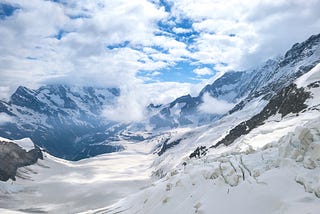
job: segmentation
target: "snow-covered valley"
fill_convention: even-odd
[[[34,213],[75,213],[103,206],[117,202],[120,199],[150,184],[150,178],[151,170],[150,165],[154,155],[149,150],[148,145],[138,145],[127,143],[123,143],[127,147],[126,151],[108,154],[75,162],[71,162],[56,158],[44,152],[44,160],[39,160],[37,164],[18,169],[16,182],[0,182],[0,212],[4,213],[11,210]]]
[[[22,176],[12,183],[1,183],[1,211],[5,213],[9,210],[28,212],[71,213],[83,212],[92,213],[212,213],[212,209],[219,213],[229,213],[233,212],[244,213],[317,213],[319,206],[320,182],[319,184],[320,166],[319,158],[320,150],[320,112],[307,112],[298,117],[289,117],[280,122],[270,120],[267,124],[259,128],[230,147],[222,147],[208,152],[207,156],[197,159],[189,159],[179,151],[179,147],[175,148],[166,155],[161,162],[165,160],[171,162],[171,168],[166,168],[166,174],[160,181],[149,177],[159,165],[159,157],[152,153],[152,147],[148,144],[127,144],[127,150],[122,152],[103,155],[73,163],[55,158],[47,154],[43,160],[32,166],[21,168],[18,173]],[[214,138],[214,130],[209,130],[207,134]],[[203,139],[203,134],[196,136]]]

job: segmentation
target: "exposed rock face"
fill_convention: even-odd
[[[299,43],[294,44],[290,50],[285,54],[285,58],[284,59],[280,64],[280,66],[286,66],[286,65],[291,63],[295,63],[301,60],[302,58],[310,56],[314,53],[315,50],[311,47],[316,43],[319,43],[320,41],[320,34],[316,35],[313,35],[307,40],[305,42]]]
[[[202,98],[204,94],[208,93],[210,96],[225,100],[231,102],[235,100],[238,96],[238,93],[236,93],[235,89],[240,88],[243,81],[243,77],[245,76],[245,72],[227,72],[222,76],[215,81],[210,85],[206,85],[201,91],[198,97]]]
[[[207,146],[199,146],[201,147],[197,147],[189,156],[189,158],[199,158],[206,155],[208,150],[206,147]]]
[[[297,88],[296,84],[292,84],[280,91],[277,95],[273,97],[261,112],[250,119],[241,123],[235,127],[221,140],[216,144],[210,147],[214,148],[222,144],[227,145],[225,146],[232,144],[236,139],[242,135],[248,134],[251,130],[263,124],[269,117],[278,113],[282,115],[282,118],[290,113],[297,113],[303,110],[308,107],[304,102],[311,96],[310,93],[303,88]]]
[[[36,147],[28,152],[16,144],[12,142],[2,141],[0,141],[0,180],[2,181],[6,181],[10,179],[15,180],[16,173],[18,168],[34,164],[36,163],[38,159],[43,159],[43,156],[41,151],[40,148]]]
[[[158,153],[159,157],[160,156],[166,151],[171,148],[179,144],[183,139],[179,138],[181,139],[174,140],[173,142],[168,143],[170,139],[167,139],[162,145],[161,149]]]

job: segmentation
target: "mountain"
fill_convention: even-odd
[[[117,127],[113,127],[116,123],[104,120],[100,113],[107,105],[113,105],[120,93],[119,89],[111,88],[73,87],[62,85],[49,85],[41,87],[37,90],[33,90],[20,86],[11,97],[9,102],[0,101],[0,112],[7,114],[12,118],[12,121],[0,126],[0,135],[6,138],[17,139],[27,137],[31,138],[37,145],[49,151],[53,155],[67,159],[76,160],[108,152],[112,152],[122,150],[121,146],[107,143],[114,137]],[[108,127],[113,129],[107,132]]]
[[[189,95],[183,96],[166,105],[158,106],[150,106],[152,114],[150,122],[156,128],[171,127],[171,128],[193,124],[197,125],[206,124],[218,119],[224,115],[214,114],[207,114],[200,111],[199,108],[203,103],[205,94],[209,94],[211,97],[234,104],[235,106],[229,113],[234,112],[244,107],[244,105],[252,100],[261,98],[267,101],[274,95],[290,84],[296,79],[313,68],[316,64],[320,62],[320,34],[311,37],[304,42],[295,44],[290,50],[286,52],[284,56],[269,60],[262,65],[254,69],[246,71],[235,71],[226,73],[216,80],[210,85],[205,86],[201,91],[198,96],[192,97]]]
[[[209,124],[244,108],[248,103],[256,101],[266,105],[271,98],[293,83],[293,81],[313,68],[320,60],[320,34],[311,37],[304,42],[295,44],[284,56],[269,60],[257,68],[246,71],[233,71],[225,73],[211,84],[204,87],[196,97],[186,95],[178,98],[170,103],[156,106],[152,104],[148,106],[148,120],[138,124],[126,124],[108,121],[102,117],[102,111],[107,107],[113,106],[120,95],[120,89],[110,88],[79,87],[56,84],[44,86],[36,90],[32,90],[22,86],[17,89],[8,102],[0,101],[0,113],[11,116],[12,120],[0,126],[0,136],[12,139],[29,137],[39,146],[45,149],[55,156],[70,160],[78,160],[104,153],[114,152],[124,149],[118,142],[124,139],[130,139],[140,141],[153,134],[137,134],[145,131],[147,127],[152,127],[154,133],[179,127],[197,126]],[[205,104],[205,96],[210,97],[234,107],[227,113],[209,113],[201,110],[201,106]],[[266,106],[260,105],[258,110],[262,110]],[[208,106],[214,110],[215,106]]]
[[[86,213],[213,213],[317,213],[319,208],[320,188],[319,178],[320,166],[320,62],[311,69],[275,94],[266,102],[262,103],[255,100],[248,101],[242,108],[208,125],[186,129],[175,129],[177,133],[162,139],[163,145],[166,149],[157,146],[158,156],[152,164],[154,183],[112,205]]]
[[[320,169],[319,155],[320,143],[320,63],[269,100],[267,104],[251,100],[240,110],[228,115],[210,124],[194,128],[180,128],[170,130],[158,136],[136,143],[129,141],[122,142],[127,149],[123,151],[104,155],[75,162],[60,159],[43,152],[43,160],[39,159],[36,164],[18,168],[16,181],[12,183],[0,181],[0,211],[6,213],[10,211],[59,213],[63,212],[82,213],[208,213],[214,211],[221,213],[317,213],[319,208],[320,187],[318,180]],[[217,144],[234,129],[240,121],[247,121],[266,112],[269,107],[272,114],[254,128],[238,137],[229,145]],[[309,95],[302,98],[300,107],[289,110],[292,97],[300,98],[302,92]],[[196,147],[206,147],[206,151],[195,157],[188,156]],[[281,100],[289,100],[280,107],[272,106],[281,94]],[[165,150],[161,149],[162,144],[171,145]]]
[[[320,187],[319,179],[320,169],[320,50],[319,35],[310,37],[306,42],[294,45],[284,56],[268,62],[254,70],[248,71],[227,73],[210,85],[206,86],[197,97],[185,96],[169,104],[158,106],[150,105],[149,110],[153,113],[150,117],[158,115],[160,110],[165,109],[160,116],[164,126],[153,126],[160,129],[171,123],[177,128],[164,129],[146,137],[143,132],[134,132],[127,128],[131,125],[115,124],[104,130],[118,130],[114,136],[122,137],[116,144],[125,150],[97,156],[74,162],[57,158],[40,149],[44,159],[38,158],[34,164],[24,164],[17,168],[14,183],[0,181],[0,211],[6,213],[12,211],[22,212],[55,213],[67,212],[76,213],[190,213],[306,213],[317,213],[319,209]],[[211,121],[199,126],[195,124],[185,125],[178,123],[180,116],[179,111],[183,111],[187,120],[203,101],[199,98],[205,94],[233,103],[235,107],[224,115],[219,115]],[[7,143],[16,143],[24,154],[37,147],[29,143],[23,146],[20,141],[1,140]],[[13,105],[5,102],[7,115],[13,112]],[[0,154],[7,152],[0,147]],[[31,112],[32,106],[28,106],[27,112]],[[5,164],[11,164],[7,157]],[[195,120],[200,115],[194,115]]]

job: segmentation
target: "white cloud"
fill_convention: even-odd
[[[244,69],[285,51],[296,42],[304,40],[312,34],[319,33],[320,25],[320,0],[283,0],[275,1],[267,0],[231,1],[185,0],[169,0],[172,7],[170,14],[163,7],[152,3],[157,1],[139,0],[135,1],[119,0],[80,1],[70,0],[63,4],[41,0],[9,0],[4,2],[21,7],[12,16],[0,20],[0,98],[7,97],[19,85],[35,88],[42,84],[50,82],[61,82],[73,84],[107,86],[124,88],[129,94],[119,100],[119,106],[116,111],[122,115],[130,110],[140,109],[140,113],[134,113],[125,118],[135,120],[143,118],[144,105],[150,102],[165,102],[170,101],[183,93],[192,93],[196,95],[195,88],[199,88],[199,85],[168,83],[143,84],[143,80],[152,80],[164,68],[173,67],[182,61],[201,67],[208,66],[223,72],[233,69]],[[192,26],[180,26],[173,22],[173,16],[177,21],[188,18]],[[170,33],[158,25],[159,21],[172,27]],[[182,33],[195,32],[190,43]],[[139,71],[148,71],[149,75],[142,78],[137,75]],[[198,77],[210,72],[203,70],[196,70]],[[127,44],[126,47],[116,48],[120,44]],[[130,93],[138,88],[143,92]],[[60,40],[54,37],[62,32]],[[170,89],[170,87],[181,87],[177,89]]]
[[[181,28],[174,27],[173,30],[175,33],[180,34],[188,33],[192,31],[191,29]]]
[[[233,103],[229,103],[223,100],[219,100],[210,96],[209,94],[205,94],[203,98],[203,103],[199,106],[199,110],[204,113],[213,114],[222,114],[226,113],[233,108],[234,104]]]
[[[3,100],[8,100],[8,98],[9,98],[11,94],[10,93],[11,91],[9,87],[5,86],[1,87],[0,85],[0,99]]]
[[[148,101],[147,105],[151,103],[156,104],[166,104],[172,101],[178,97],[191,93],[193,93],[194,96],[198,94],[199,92],[198,88],[195,89],[195,85],[189,83],[167,82],[159,82],[155,83],[146,84],[143,86],[144,94],[145,92],[144,97],[146,97]]]
[[[213,74],[212,70],[206,67],[202,68],[198,68],[193,70],[193,72],[199,76],[207,75],[211,75]]]
[[[155,71],[151,73],[151,76],[157,76],[161,75],[161,72],[157,71]]]
[[[162,45],[165,49],[182,48],[184,44],[169,38],[153,41],[154,33],[157,29],[157,22],[168,15],[163,8],[159,8],[147,0],[133,1],[99,1],[99,3],[90,1],[68,1],[67,6],[49,1],[36,0],[26,1],[14,0],[7,3],[18,5],[20,9],[12,16],[0,21],[0,48],[0,76],[2,81],[0,86],[14,88],[20,85],[35,87],[44,82],[61,80],[68,81],[74,84],[84,84],[94,85],[98,83],[106,86],[115,85],[129,81],[136,81],[135,74],[140,70],[148,69],[153,70],[164,68],[168,62],[150,60],[148,54],[130,47],[118,49],[108,50],[107,45],[114,45],[127,41],[132,45],[145,46]],[[63,35],[60,41],[54,37],[62,30]],[[141,64],[140,59],[149,59]],[[178,60],[179,56],[174,59],[167,57],[172,60]]]
[[[0,115],[0,125],[3,125],[7,123],[14,122],[14,119],[10,116],[8,114],[4,113],[1,112]]]
[[[185,60],[190,54],[185,43],[178,41],[169,35],[155,35],[159,30],[157,23],[167,18],[169,14],[165,12],[164,7],[160,7],[147,0],[132,1],[118,0],[102,0],[95,2],[87,0],[81,1],[68,1],[64,5],[50,1],[36,0],[25,1],[19,0],[12,0],[7,4],[14,4],[21,8],[14,13],[14,15],[0,21],[0,71],[1,87],[9,88],[11,93],[20,85],[35,88],[42,84],[56,82],[75,84],[120,87],[124,84],[128,87],[133,86],[135,82],[141,82],[136,74],[142,70],[146,70],[155,75],[159,75],[158,71],[165,67],[174,65],[178,61]],[[106,47],[127,42],[127,47],[110,49]],[[60,40],[54,38],[59,32],[63,34]]]
[[[227,1],[221,0],[213,1],[201,0],[197,1],[189,0],[170,0],[173,5],[172,13],[189,19],[193,22],[193,28],[200,33],[195,42],[192,46],[196,51],[191,57],[203,63],[208,64],[218,64],[222,62],[228,64],[228,66],[220,67],[224,70],[230,70],[234,69],[239,70],[254,66],[289,49],[294,43],[303,41],[313,34],[318,34],[320,27],[320,18],[319,14],[320,6],[320,0],[312,0],[308,1],[296,0],[282,0],[278,1],[266,0],[253,0],[243,1],[233,0]]]
[[[144,101],[140,99],[135,99],[137,98],[135,92],[132,92],[124,91],[124,94],[118,98],[117,102],[115,106],[106,107],[102,113],[104,117],[108,120],[127,123],[132,122],[136,122],[141,121],[143,120],[145,116],[143,110],[145,106],[145,102]]]
[[[102,114],[107,120],[129,123],[130,122],[138,122],[143,121],[146,117],[146,106],[152,103],[155,104],[165,104],[173,100],[178,97],[189,93],[192,89],[192,85],[187,83],[163,82],[147,84],[137,83],[134,86],[124,87],[121,88],[121,95],[118,99],[115,106],[107,106],[104,110]]]

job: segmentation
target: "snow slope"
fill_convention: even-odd
[[[203,158],[189,161],[186,166],[181,166],[171,172],[164,178],[156,182],[147,189],[121,201],[114,205],[93,213],[182,213],[302,213],[319,213],[320,173],[319,151],[320,147],[320,113],[318,117],[302,126],[297,127],[279,140],[254,149],[249,145],[258,142],[254,139],[240,142],[229,148],[224,147],[211,152]],[[294,127],[295,120],[289,119],[284,122]],[[261,138],[267,139],[263,132],[266,127],[260,130]],[[287,133],[287,129],[283,129],[282,134]],[[273,124],[269,124],[269,130]]]
[[[21,147],[23,149],[28,152],[29,151],[35,148],[35,146],[31,139],[29,138],[25,138],[18,140],[11,140],[4,138],[0,137],[0,141],[11,141],[15,143]]]
[[[219,147],[207,150],[205,155],[199,158],[189,158],[189,154],[195,146],[203,145],[208,146],[216,142],[237,123],[251,117],[254,113],[250,113],[250,109],[254,109],[255,102],[239,112],[230,115],[212,126],[206,126],[190,131],[182,130],[175,138],[182,139],[180,143],[167,151],[161,156],[155,159],[154,166],[155,170],[153,175],[161,178],[145,189],[121,200],[114,205],[86,212],[90,213],[214,213],[319,213],[320,203],[320,108],[320,85],[319,64],[308,73],[299,78],[296,83],[312,94],[307,101],[307,108],[298,114],[288,114],[283,118],[279,113],[267,119],[264,123],[247,134],[240,137],[230,146],[219,145]]]

